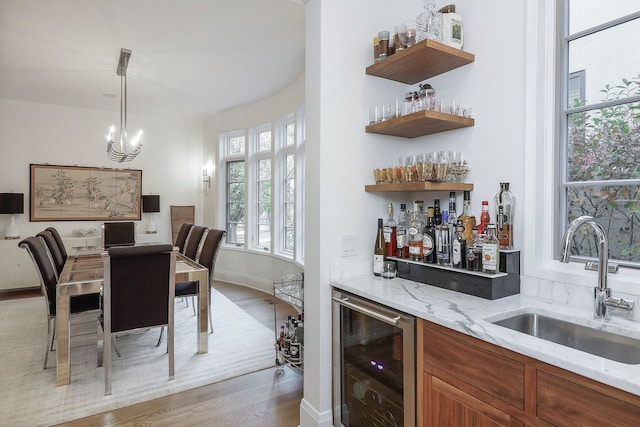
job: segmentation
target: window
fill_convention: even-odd
[[[582,215],[590,215],[596,218],[608,233],[610,258],[624,265],[640,267],[640,59],[631,41],[640,38],[640,11],[637,0],[620,0],[605,2],[594,0],[562,0],[562,37],[560,51],[559,73],[562,90],[561,116],[559,123],[561,140],[560,157],[560,203],[562,215],[558,230],[564,230],[570,221]],[[597,241],[591,230],[585,229],[584,234],[574,239],[572,250],[575,259],[582,260],[597,258]]]
[[[304,155],[304,121],[302,107],[295,113],[290,114],[273,124],[265,124],[243,131],[229,132],[220,136],[220,151],[223,165],[226,171],[226,227],[228,234],[227,243],[240,248],[268,252],[303,263],[302,240],[303,214],[303,198],[300,183],[303,175]]]

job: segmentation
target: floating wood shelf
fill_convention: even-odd
[[[432,182],[415,182],[411,183],[402,183],[380,184],[365,185],[365,192],[405,192],[428,191],[473,191],[474,185],[471,183],[460,183],[444,182],[440,183]]]
[[[411,47],[396,53],[381,61],[375,63],[366,68],[366,74],[409,84],[413,84],[474,62],[475,55],[432,40],[425,40]]]
[[[425,110],[366,126],[366,132],[411,138],[448,131],[465,127],[474,126],[475,122],[474,118],[469,118],[440,112]]]

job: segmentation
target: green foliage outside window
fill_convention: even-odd
[[[567,181],[572,182],[626,180],[640,180],[640,102],[629,102],[571,114],[568,117]],[[612,259],[636,262],[640,262],[640,185],[632,182],[588,186],[567,185],[567,200],[568,222],[582,215],[590,215],[596,218],[606,230],[609,240],[609,254]],[[640,75],[629,80],[623,79],[622,84],[614,86],[607,85],[602,91],[604,101],[613,101],[640,95]],[[587,257],[597,257],[597,243],[592,233],[585,227],[584,234],[574,240],[574,253]],[[582,106],[583,102],[577,99],[572,107]]]

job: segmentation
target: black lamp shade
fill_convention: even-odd
[[[142,208],[143,212],[147,213],[154,212],[160,212],[160,195],[142,195]]]
[[[20,214],[24,213],[24,194],[20,193],[0,193],[0,214]]]

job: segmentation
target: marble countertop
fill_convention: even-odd
[[[568,321],[640,339],[640,322],[614,314],[612,321],[602,322],[593,318],[592,310],[561,304],[553,301],[522,294],[510,296],[492,301],[399,278],[388,280],[370,275],[332,279],[332,286],[426,320],[449,328],[595,380],[640,396],[640,366],[620,363],[537,338],[490,323],[526,311],[531,311]]]

